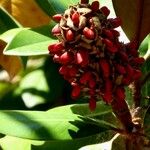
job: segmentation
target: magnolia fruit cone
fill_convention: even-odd
[[[34,0],[0,0],[0,5],[6,9],[20,24],[26,27],[35,27],[47,24],[50,22],[50,17],[44,13],[36,3]]]

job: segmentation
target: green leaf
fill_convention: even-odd
[[[110,141],[98,144],[91,145],[85,146],[79,149],[80,150],[126,150],[125,142],[124,141],[124,137],[119,135],[120,134],[116,134]]]
[[[1,120],[0,133],[13,136],[37,140],[68,140],[90,136],[106,131],[113,129],[112,125],[110,125],[106,122],[102,120],[103,121],[98,121],[91,118],[89,118],[82,116],[74,114],[71,109],[74,105],[67,105],[69,106],[60,107],[52,109],[46,112],[38,111],[7,111],[9,110],[4,111],[0,111]],[[81,108],[82,110],[82,104],[81,106],[80,110]],[[89,109],[88,106],[87,109]]]
[[[51,29],[54,24],[52,22],[51,25],[47,26],[45,26],[38,28],[22,30],[18,31],[17,33],[11,41],[6,47],[4,51],[4,54],[9,55],[29,56],[34,55],[39,55],[48,54],[48,45],[52,43],[54,43],[57,41],[51,35],[50,33]]]
[[[20,27],[20,24],[11,16],[3,9],[5,8],[0,7],[0,34],[1,34],[6,31],[10,29]]]
[[[58,141],[47,141],[42,145],[37,146],[33,145],[32,146],[32,150],[49,150],[47,149],[52,150],[76,150],[88,144],[93,144],[98,143],[100,142],[100,138],[101,134],[96,134],[98,135],[95,135],[83,138],[76,139],[72,140]]]
[[[34,145],[34,146],[38,146],[44,144],[44,141],[39,141],[24,139],[10,136],[6,136],[0,139],[0,148],[2,148],[4,150],[18,150],[16,149],[21,150],[32,150],[31,146]]]
[[[148,0],[134,0],[136,1],[130,0],[125,0],[127,1],[121,0],[112,0],[113,2],[114,8],[117,15],[117,16],[121,17],[123,23],[122,24],[123,29],[130,40],[132,40],[134,39],[140,43],[144,39],[146,35],[150,33],[150,21],[149,17],[150,11],[150,1]]]
[[[145,59],[149,57],[150,57],[150,34],[148,34],[145,39],[144,39],[140,45],[139,50],[140,56],[144,57]]]
[[[145,114],[144,121],[144,126],[143,124],[145,132],[145,133],[150,140],[150,106],[149,106]]]
[[[56,0],[58,1],[54,0],[44,0],[44,2],[40,0],[35,0],[37,3],[45,12],[46,13],[50,16],[52,16],[57,13],[63,13],[65,10],[67,8],[71,5],[76,4],[80,1],[78,0],[66,0],[68,1],[64,0]]]
[[[43,68],[40,68],[36,70],[29,73],[21,80],[19,88],[21,91],[21,95],[24,102],[28,108],[31,108],[37,105],[38,104],[42,104],[47,102],[47,103],[51,104],[51,105],[55,103],[56,104],[61,97],[62,97],[63,93],[64,84],[65,82],[61,75],[58,72],[58,65],[53,63],[54,62],[50,61],[50,58],[48,58],[45,63]]]
[[[144,39],[139,48],[140,55],[145,58],[145,62],[144,63],[141,67],[141,69],[143,73],[143,80],[145,80],[144,78],[147,76],[149,76],[150,72],[149,67],[150,69],[150,34],[148,35],[146,35],[148,36]],[[150,90],[150,82],[149,78],[146,79],[148,80],[144,81],[144,85],[142,87],[142,104],[146,106],[147,105],[149,105],[149,101],[145,98],[148,96],[149,96]]]

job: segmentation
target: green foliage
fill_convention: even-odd
[[[9,111],[0,111],[1,120],[0,133],[13,136],[30,139],[39,140],[66,140],[80,138],[89,136],[103,132],[114,129],[116,127],[115,126],[103,120],[92,119],[92,116],[95,116],[95,112],[97,112],[99,109],[94,112],[90,113],[90,117],[83,116],[76,114],[74,114],[74,110],[76,110],[76,105],[67,105],[69,106],[59,107],[55,108],[45,112],[39,111],[15,111],[11,110]],[[87,105],[83,104],[78,107],[77,106],[78,110],[82,110],[82,108],[87,109],[89,109]],[[103,107],[103,104],[98,104],[101,106]],[[109,111],[106,112],[110,112],[110,109]]]
[[[142,66],[141,68],[143,73],[143,81],[145,77],[149,75],[147,74],[150,74],[150,69],[149,71],[150,65],[150,35],[149,33],[145,39],[144,39],[139,48],[140,55],[145,58],[145,62]],[[150,95],[150,81],[149,79],[146,81],[144,81],[144,85],[142,87],[142,104],[146,106],[150,104],[148,100],[145,98]]]
[[[1,6],[0,8],[0,34],[1,34],[6,31],[10,29],[19,27],[20,25],[12,16],[8,14],[6,10],[4,10]]]
[[[149,124],[150,116],[150,105],[146,111],[144,118],[144,125],[145,133],[150,140],[150,122]]]
[[[34,29],[23,29],[18,32],[18,30],[16,30],[17,33],[13,38],[10,43],[9,43],[4,51],[4,54],[9,55],[15,55],[24,56],[37,55],[48,54],[48,50],[47,48],[50,43],[55,43],[56,41],[52,36],[51,38],[49,30],[50,31],[52,26],[45,26],[40,28]]]

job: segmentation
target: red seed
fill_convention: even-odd
[[[125,91],[123,87],[117,87],[115,91],[115,95],[116,99],[121,101],[125,99]]]
[[[60,63],[65,64],[66,64],[72,61],[73,59],[73,54],[69,52],[67,52],[63,53],[60,57]]]
[[[110,104],[112,101],[112,93],[111,92],[108,92],[104,93],[104,95],[102,97],[104,101],[108,104]]]
[[[62,15],[61,14],[57,14],[52,17],[54,21],[59,22],[60,22],[60,21],[62,17]]]
[[[60,74],[65,75],[68,73],[68,67],[64,65],[60,67],[59,72]]]
[[[116,53],[118,50],[117,46],[114,45],[113,47],[107,47],[107,50],[112,53]]]
[[[144,63],[145,59],[142,57],[136,57],[138,58],[133,58],[132,61],[135,65],[139,65]]]
[[[55,54],[53,58],[54,63],[55,62],[59,62],[60,58],[61,57],[57,54]]]
[[[67,41],[71,41],[74,40],[74,32],[73,34],[72,30],[68,30],[66,33],[66,39]]]
[[[132,41],[126,44],[127,48],[131,50],[132,49],[137,49],[138,48],[138,44],[137,41]]]
[[[108,60],[102,59],[100,61],[100,67],[101,67],[104,78],[108,78],[110,75],[110,66],[108,62],[106,61]]]
[[[98,1],[93,1],[91,5],[91,7],[92,11],[96,11],[95,12],[99,10],[99,7],[100,5]]]
[[[142,73],[140,70],[134,69],[133,79],[136,80],[138,80],[140,77],[141,79]]]
[[[63,42],[59,42],[59,43],[49,45],[48,48],[49,52],[53,54],[57,54],[61,52],[64,48],[63,44],[61,43]]]
[[[61,34],[61,30],[59,26],[59,24],[58,24],[54,26],[52,30],[52,34],[55,35],[60,35]]]
[[[126,52],[134,57],[138,57],[138,53],[137,49],[130,49],[130,50]]]
[[[108,79],[105,81],[105,90],[104,88],[105,92],[105,93],[109,93],[112,92],[112,86],[113,88],[112,81]]]
[[[89,101],[89,107],[91,111],[94,111],[96,108],[96,101],[92,96]]]
[[[124,74],[126,73],[125,67],[119,64],[118,64],[115,66],[117,71],[119,72],[117,73]]]
[[[78,71],[77,67],[71,66],[73,67],[69,68],[69,73],[68,71],[69,76],[74,77],[75,77]]]
[[[119,37],[120,35],[121,34],[117,31],[113,29],[110,30],[114,36],[115,37]]]
[[[106,46],[107,47],[113,47],[113,42],[108,39],[102,39],[102,41]]]
[[[88,4],[89,2],[89,0],[81,0],[80,3],[83,4]]]
[[[102,32],[108,39],[113,39],[114,37],[113,32],[112,31],[107,29],[103,29]]]
[[[129,85],[130,84],[132,80],[131,81],[131,77],[127,76],[124,76],[122,80],[122,84],[127,85]]]
[[[128,75],[131,79],[134,73],[134,69],[131,67],[132,66],[128,64],[125,69],[126,69],[127,77]]]
[[[78,26],[79,22],[79,18],[80,16],[78,12],[74,12],[71,18],[74,24],[74,25]]]
[[[92,77],[92,76],[91,72],[87,72],[83,73],[83,74],[80,79],[80,83],[82,84],[86,84]]]
[[[76,55],[75,59],[77,64],[79,64],[83,67],[87,65],[88,65],[89,61],[89,56],[87,51],[85,50],[79,50],[76,54]]]
[[[110,13],[110,11],[106,6],[102,6],[104,7],[100,7],[102,8],[100,9],[103,14],[107,17]]]
[[[79,97],[80,96],[81,88],[79,85],[74,85],[72,91],[71,95],[73,99],[74,98],[75,99]]]
[[[94,79],[90,79],[88,84],[89,84],[90,89],[91,88],[94,88],[96,85],[96,81]]]
[[[86,38],[92,40],[95,38],[95,34],[93,30],[92,30],[87,27],[86,26],[83,30],[83,33]]]
[[[121,59],[125,62],[128,62],[128,55],[124,52],[119,51],[121,52],[119,52],[120,58]]]
[[[119,17],[112,19],[113,18],[108,19],[113,28],[116,28],[120,26],[121,24],[121,19]]]

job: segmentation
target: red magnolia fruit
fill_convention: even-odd
[[[95,38],[95,34],[93,30],[92,30],[87,27],[86,26],[83,30],[83,33],[86,38],[92,40]]]
[[[80,86],[76,84],[76,85],[73,86],[72,93],[71,94],[72,98],[76,99],[77,98],[80,96],[81,88]]]
[[[63,53],[60,57],[59,61],[61,62],[59,63],[65,64],[70,63],[73,59],[73,54],[70,52],[67,52]]]
[[[52,17],[55,22],[60,22],[60,21],[62,17],[62,15],[61,14],[57,14]]]
[[[72,92],[71,94],[74,99],[79,97],[81,92],[85,96],[90,97],[89,104],[90,109],[94,110],[96,106],[96,101],[102,98],[107,104],[115,105],[119,108],[122,107],[123,108],[125,104],[125,94],[124,87],[134,82],[140,78],[142,74],[140,70],[140,66],[144,61],[144,59],[140,57],[137,48],[136,42],[132,42],[125,44],[119,41],[119,37],[120,33],[114,29],[119,26],[120,26],[121,22],[120,18],[107,18],[110,13],[110,11],[106,6],[99,8],[100,5],[98,1],[99,0],[89,3],[89,0],[81,0],[78,4],[71,6],[62,14],[53,15],[53,19],[58,23],[52,30],[53,35],[57,37],[59,41],[58,43],[50,45],[48,48],[51,56],[52,56],[54,61],[59,63],[63,67],[60,67],[59,72],[63,75],[64,79],[70,83],[72,87]]]
[[[74,12],[71,18],[74,24],[74,25],[78,26],[80,20],[79,19],[80,16],[78,12]]]
[[[72,30],[68,30],[66,33],[66,39],[69,43],[69,41],[73,41],[74,39],[74,32],[73,34]]]
[[[95,12],[99,10],[100,5],[98,1],[93,1],[91,5],[91,6],[92,11],[96,11]]]
[[[106,6],[102,6],[104,7],[100,7],[102,8],[100,9],[103,14],[107,17],[110,13],[110,11]]]
[[[91,99],[90,97],[89,103],[89,107],[91,111],[94,111],[96,108],[96,100],[92,97]]]
[[[48,46],[49,53],[56,54],[60,53],[64,48],[64,47],[62,43],[63,42],[58,42],[60,43],[56,43]]]
[[[108,19],[113,28],[116,28],[120,26],[121,24],[121,19],[119,17],[112,19],[113,18]]]
[[[108,78],[110,75],[110,66],[107,60],[103,59],[101,59],[99,63],[100,63],[100,67],[101,67],[104,78]]]

